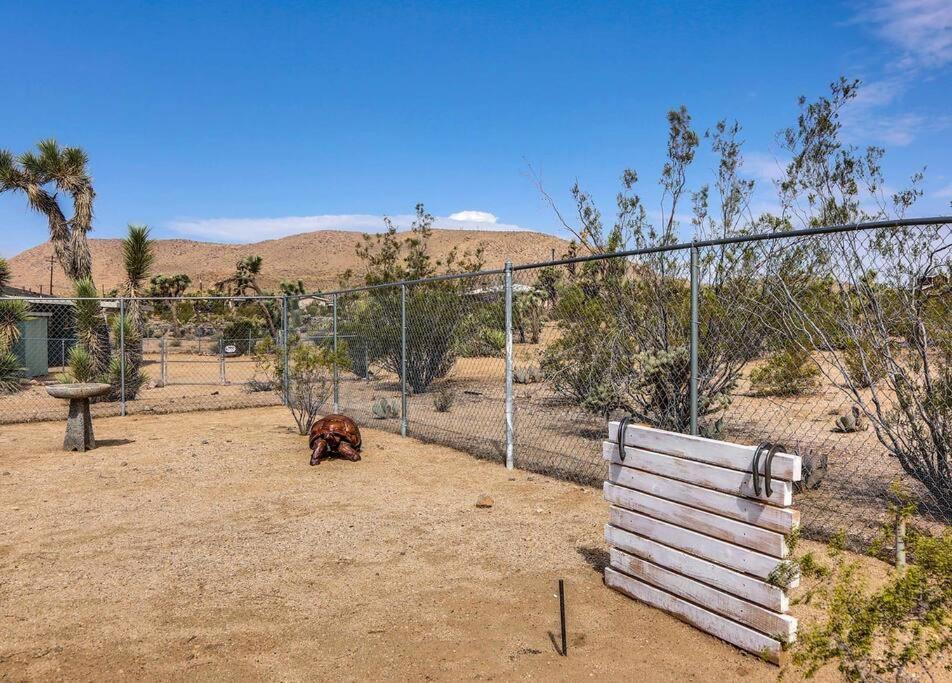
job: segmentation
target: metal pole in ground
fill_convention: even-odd
[[[698,354],[699,332],[699,304],[698,300],[700,275],[699,266],[699,251],[696,244],[691,246],[690,255],[690,294],[691,298],[690,305],[691,326],[690,331],[690,430],[692,435],[698,435]]]
[[[219,355],[220,383],[225,386],[226,383],[225,357],[224,352],[224,339],[222,336],[219,340]]]
[[[408,410],[407,387],[406,338],[407,325],[406,322],[406,285],[402,283],[401,288],[401,435],[405,437],[408,432]]]
[[[338,296],[334,293],[333,298],[333,351],[334,355],[333,374],[333,407],[334,413],[340,413],[339,398],[339,363],[337,362],[338,354]]]
[[[284,401],[285,405],[289,405],[289,309],[289,300],[287,295],[284,295],[282,303],[282,324],[283,346],[283,367],[282,380]]]
[[[505,331],[506,335],[505,352],[505,411],[506,433],[506,469],[514,469],[514,413],[513,390],[513,340],[512,317],[512,263],[507,261],[505,265],[504,279],[505,299]]]
[[[125,299],[121,297],[119,300],[120,316],[119,329],[119,342],[120,382],[120,416],[125,416],[126,412],[126,400],[125,389],[126,367],[125,328],[126,324],[125,317]]]

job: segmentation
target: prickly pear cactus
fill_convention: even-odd
[[[398,417],[399,412],[396,400],[389,400],[385,398],[381,398],[373,402],[371,407],[371,411],[375,419],[392,419]]]

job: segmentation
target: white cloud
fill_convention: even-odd
[[[880,0],[864,6],[857,17],[857,21],[872,25],[879,36],[898,47],[904,53],[897,66],[906,69],[920,67],[937,68],[952,62],[952,4],[947,0]]]
[[[450,214],[448,218],[457,221],[469,221],[486,223],[490,223],[494,224],[498,222],[498,218],[493,214],[489,212],[470,210],[465,210]]]
[[[941,131],[952,125],[952,117],[945,115],[926,115],[913,112],[889,112],[889,108],[901,99],[915,74],[910,71],[901,75],[861,84],[857,96],[841,113],[844,140],[862,145],[869,144],[891,147],[909,146],[919,135]]]
[[[788,161],[766,153],[758,152],[749,152],[744,154],[743,163],[740,170],[742,174],[748,177],[770,184],[781,179],[784,175]]]
[[[252,242],[278,238],[301,233],[322,230],[338,230],[374,233],[384,231],[383,216],[370,214],[342,214],[335,215],[295,216],[251,218],[239,218],[181,219],[170,222],[167,226],[171,231],[186,236],[230,242]],[[434,217],[434,228],[506,231],[520,231],[529,229],[513,224],[500,223],[494,214],[478,211],[462,211],[447,217]],[[389,217],[399,229],[408,229],[415,216],[408,214]]]
[[[933,193],[933,197],[939,199],[952,199],[952,183],[950,183]]]

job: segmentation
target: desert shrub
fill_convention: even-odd
[[[463,294],[464,283],[456,279],[405,286],[406,333],[406,376],[403,377],[401,310],[401,287],[380,287],[369,291],[362,309],[353,314],[353,324],[357,334],[369,344],[374,359],[407,383],[414,393],[424,393],[432,382],[446,376],[456,361],[464,322],[473,306]],[[451,252],[443,262],[433,262],[426,248],[432,232],[433,217],[425,211],[422,204],[416,206],[416,217],[406,238],[398,239],[395,226],[386,218],[386,233],[371,237],[365,234],[363,243],[356,252],[366,265],[365,284],[378,285],[394,281],[426,278],[436,273],[441,265],[448,272],[463,270],[477,270],[481,265],[481,249],[472,260],[465,253],[460,261],[455,251]]]
[[[23,384],[25,369],[21,364],[19,359],[13,352],[0,350],[0,393],[5,394],[14,393],[22,388]]]
[[[247,355],[254,351],[257,336],[261,334],[261,329],[258,323],[257,319],[248,317],[237,317],[226,324],[222,333],[222,343],[225,345],[235,345],[237,354],[242,355]]]
[[[853,383],[859,388],[869,388],[884,378],[886,371],[885,362],[880,350],[875,348],[874,344],[866,340],[850,340],[841,346],[843,363],[846,374],[846,380]]]
[[[816,584],[807,588],[806,596],[821,615],[815,622],[801,623],[797,639],[792,645],[792,663],[809,679],[827,663],[834,663],[847,681],[918,680],[917,674],[925,673],[932,681],[939,668],[952,672],[952,665],[942,659],[952,645],[952,534],[947,528],[940,536],[911,535],[907,542],[911,564],[894,569],[883,586],[876,589],[868,587],[867,574],[858,562],[849,559],[836,541],[830,546],[830,564],[810,553],[794,559],[802,574]]]
[[[907,474],[921,482],[946,514],[952,514],[952,414],[945,401],[952,361],[949,352],[950,272],[949,250],[952,246],[947,224],[887,227],[792,240],[766,264],[765,277],[769,308],[774,309],[779,333],[808,350],[825,349],[829,379],[868,419],[876,438]],[[806,226],[847,224],[905,216],[920,195],[921,174],[914,175],[911,186],[892,195],[892,205],[882,204],[872,213],[863,198],[880,192],[885,182],[881,169],[882,149],[858,150],[840,140],[840,112],[858,93],[858,83],[842,80],[833,84],[832,95],[804,105],[796,127],[784,132],[782,140],[791,160],[780,186],[785,207],[806,207]],[[827,296],[837,303],[822,311],[811,305],[816,282],[826,283]],[[870,358],[864,371],[856,359]]]
[[[762,396],[795,396],[815,391],[818,385],[821,372],[809,353],[804,348],[790,348],[777,351],[771,355],[763,365],[751,371],[750,376],[751,386],[756,394]]]
[[[307,434],[333,390],[333,373],[340,360],[334,356],[333,352],[310,344],[296,344],[290,351],[288,379],[287,405],[293,416],[301,434]]]
[[[607,254],[630,247],[644,252],[630,259],[607,259],[583,263],[568,270],[567,282],[561,286],[551,316],[559,327],[560,337],[544,351],[541,362],[546,381],[572,401],[597,414],[626,411],[640,421],[669,430],[685,431],[690,427],[691,401],[689,253],[662,249],[678,242],[678,206],[685,197],[685,176],[699,142],[684,108],[669,113],[668,159],[661,174],[667,220],[653,226],[639,198],[630,193],[638,178],[634,171],[625,170],[615,225],[606,231],[592,199],[576,185],[572,192],[581,224],[575,232],[582,248],[594,254]],[[710,435],[720,430],[720,414],[726,408],[745,364],[761,352],[765,322],[750,313],[760,299],[759,277],[750,245],[729,244],[706,249],[699,254],[700,288],[698,367],[698,429]],[[714,152],[721,156],[715,186],[720,202],[719,211],[709,212],[709,192],[707,186],[691,196],[698,238],[739,234],[745,205],[752,192],[752,184],[739,176],[740,159],[739,127],[720,124],[711,136]]]
[[[455,390],[451,385],[443,384],[433,395],[433,403],[436,411],[442,413],[449,412],[455,400]]]
[[[481,357],[500,357],[504,355],[506,343],[506,335],[504,330],[490,327],[482,327],[475,331],[471,336],[461,341],[458,351],[459,356],[468,358]]]

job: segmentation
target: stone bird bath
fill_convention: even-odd
[[[48,385],[46,389],[48,393],[52,397],[69,401],[69,408],[66,435],[64,441],[64,450],[84,452],[96,448],[90,411],[90,399],[108,393],[112,387],[108,384],[100,383],[73,383],[67,384]]]

